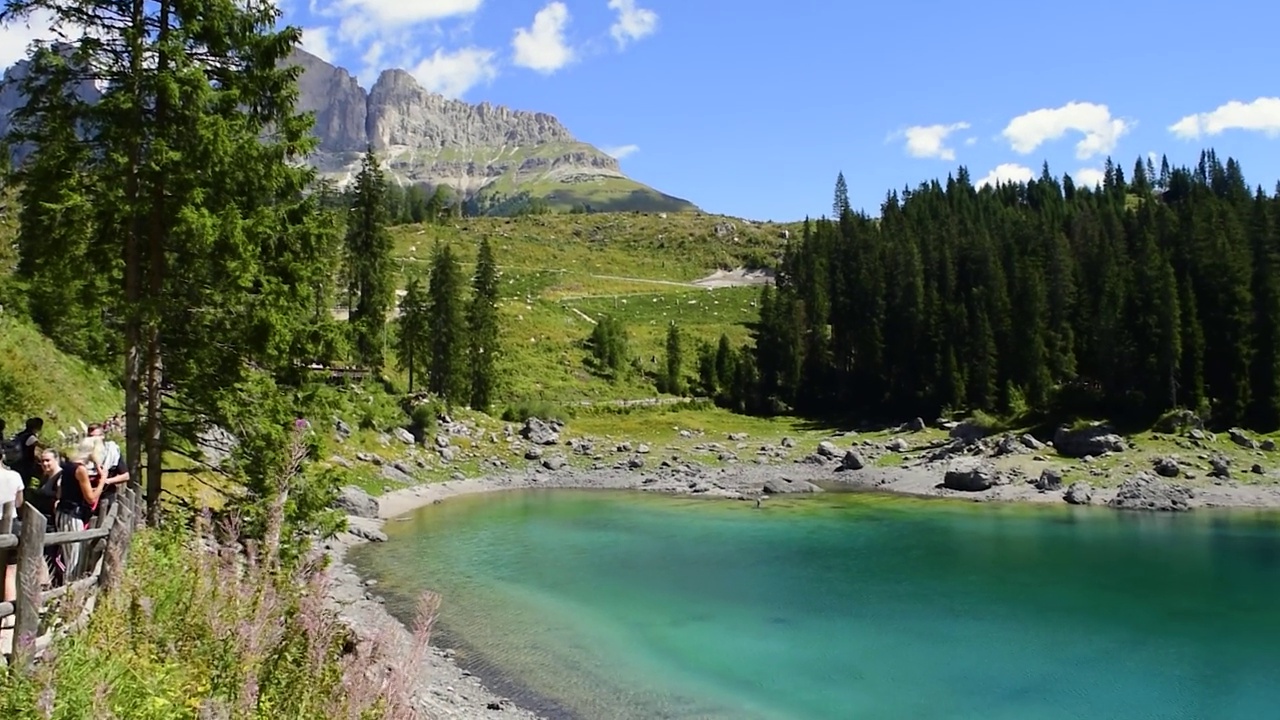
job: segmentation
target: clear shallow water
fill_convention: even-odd
[[[1280,705],[1280,526],[1274,517],[1233,514],[1148,515],[1079,508],[980,505],[855,494],[769,500],[761,511],[748,504],[611,492],[512,491],[453,499],[388,525],[390,543],[360,548],[353,560],[380,583],[391,610],[407,620],[415,593],[428,588],[443,592],[442,625],[463,659],[522,699],[584,718],[886,719],[1244,719],[1272,717]]]

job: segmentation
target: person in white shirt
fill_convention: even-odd
[[[0,509],[6,504],[12,502],[14,507],[14,519],[11,532],[16,535],[20,530],[18,520],[18,510],[23,503],[24,482],[19,473],[8,468],[0,458]],[[3,564],[3,602],[13,602],[16,598],[16,574],[17,552],[9,549]],[[13,624],[12,616],[0,620],[7,626]]]

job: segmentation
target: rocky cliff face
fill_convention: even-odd
[[[404,70],[384,70],[370,91],[366,91],[350,73],[300,49],[295,51],[288,62],[301,68],[298,109],[314,112],[318,150],[307,160],[324,176],[343,186],[357,174],[365,148],[371,145],[384,162],[388,175],[403,184],[446,185],[470,198],[484,193],[498,198],[524,194],[561,206],[589,205],[597,209],[664,211],[695,209],[688,201],[669,196],[627,178],[613,157],[575,138],[554,116],[544,113],[519,111],[484,103],[474,105],[426,91]],[[24,61],[10,68],[0,89],[0,132],[4,131],[8,114],[23,101],[17,85],[27,65]],[[91,85],[85,92],[98,93]]]
[[[446,185],[469,196],[500,187],[505,193],[518,192],[532,185],[628,182],[615,159],[592,146],[579,142],[552,114],[520,111],[484,103],[474,105],[426,91],[406,70],[385,69],[367,93],[348,72],[298,49],[290,61],[302,68],[299,108],[316,112],[315,132],[320,142],[319,151],[310,160],[322,174],[344,185],[358,172],[360,155],[370,145],[384,160],[388,173],[403,184]],[[532,195],[544,195],[545,187]]]

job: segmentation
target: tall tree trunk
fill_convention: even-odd
[[[126,319],[125,328],[125,443],[127,468],[130,474],[130,486],[138,487],[141,476],[142,434],[140,386],[142,367],[141,353],[142,319],[141,254],[140,247],[141,226],[139,208],[142,141],[141,136],[135,136],[129,150],[129,165],[126,180],[126,194],[129,205],[129,224],[124,241],[124,271]],[[143,123],[142,91],[138,81],[142,66],[142,50],[143,0],[133,0],[131,11],[131,25],[139,31],[132,37],[130,52],[131,76],[134,85],[134,97],[137,126],[135,130],[140,133]]]
[[[160,522],[159,501],[162,489],[163,447],[162,410],[163,406],[163,363],[161,347],[159,311],[163,301],[165,268],[165,246],[164,187],[162,174],[153,179],[148,244],[148,292],[147,359],[147,489],[148,525],[155,527]],[[166,44],[169,36],[170,0],[161,0],[159,12],[157,74],[162,75],[167,71],[169,58]],[[166,97],[162,93],[157,95],[155,113],[157,133],[163,136],[169,131],[166,126],[168,110]]]

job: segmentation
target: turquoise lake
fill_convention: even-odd
[[[442,593],[440,640],[497,691],[552,716],[594,719],[968,719],[1250,719],[1276,717],[1280,703],[1280,524],[1274,515],[1201,511],[1180,515],[1121,513],[1105,509],[945,502],[857,493],[768,500],[761,510],[744,503],[617,492],[555,490],[506,492],[455,498],[388,525],[389,543],[359,547],[352,561],[379,584],[393,614],[409,620],[416,595],[428,588]]]

